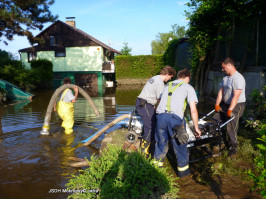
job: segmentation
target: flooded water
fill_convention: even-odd
[[[74,105],[75,111],[75,115],[74,134],[68,136],[61,133],[60,123],[60,118],[53,112],[51,119],[51,136],[44,136],[40,135],[47,107],[54,90],[40,90],[35,92],[35,97],[32,101],[13,102],[0,108],[0,198],[10,198],[14,199],[21,198],[67,198],[68,194],[61,192],[71,175],[77,174],[78,170],[69,166],[69,157],[73,156],[82,158],[87,157],[97,152],[104,135],[88,147],[76,147],[79,143],[113,120],[120,115],[131,112],[134,108],[135,100],[141,89],[122,90],[106,88],[102,95],[98,95],[90,96],[101,113],[99,117],[95,117],[93,111],[84,98],[80,96]],[[106,131],[109,132],[119,127],[117,125]]]
[[[71,175],[78,173],[78,169],[69,166],[69,157],[89,158],[93,154],[98,154],[98,150],[104,135],[87,147],[77,147],[80,142],[88,137],[120,115],[131,112],[134,108],[136,98],[140,93],[142,86],[139,88],[106,88],[101,92],[87,90],[100,112],[100,116],[96,117],[86,100],[80,95],[77,101],[74,105],[75,115],[74,134],[70,135],[65,135],[61,133],[61,122],[59,117],[54,112],[51,117],[51,123],[50,136],[40,136],[47,107],[54,90],[39,90],[35,92],[35,96],[32,101],[13,102],[0,108],[0,199],[10,198],[14,199],[23,198],[36,198],[40,199],[53,198],[66,198],[70,194],[62,192]],[[106,132],[110,132],[115,129],[120,128],[121,125],[116,125]],[[202,105],[198,111],[205,110]]]

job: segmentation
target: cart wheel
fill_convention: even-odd
[[[138,137],[138,135],[133,131],[129,131],[128,133],[127,131],[125,138],[126,136],[126,140],[130,143],[135,143],[137,141]]]

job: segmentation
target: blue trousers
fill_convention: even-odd
[[[149,142],[150,142],[155,139],[154,138],[156,122],[156,115],[155,111],[154,106],[148,103],[143,104],[141,101],[141,99],[137,98],[136,103],[136,109],[138,113],[142,118],[143,122],[143,130],[144,128],[143,135],[143,139]]]
[[[174,138],[172,138],[173,134],[173,130],[174,126],[183,124],[184,126],[185,124],[185,120],[183,120],[179,117],[177,115],[165,113],[161,113],[163,114],[157,114],[157,129],[155,133],[155,141],[156,139],[155,151],[154,156],[156,160],[163,162],[165,158],[169,148],[168,145],[169,141],[171,141],[173,146],[174,151],[176,155],[177,161],[178,176],[181,177],[187,176],[190,173],[189,168],[188,161],[189,163],[189,155],[187,147],[187,143],[182,145]]]

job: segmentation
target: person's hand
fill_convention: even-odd
[[[54,108],[54,112],[57,112],[56,109],[57,108]]]
[[[215,105],[215,111],[217,112],[221,112],[222,110],[222,109],[219,105]]]
[[[198,127],[197,130],[195,127],[195,135],[197,138],[201,136],[201,132]]]
[[[229,117],[233,117],[234,115],[233,116],[232,110],[228,110],[227,113],[228,118]]]

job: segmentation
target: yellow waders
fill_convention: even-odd
[[[58,114],[63,121],[61,126],[65,129],[65,133],[68,134],[74,133],[73,132],[73,128],[72,130],[74,123],[74,107],[72,102],[63,102],[63,98],[65,97],[66,93],[69,89],[66,89],[61,96],[60,100],[58,102],[56,107],[57,111]]]

